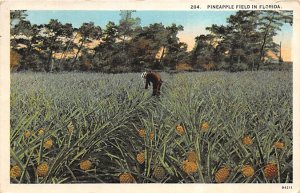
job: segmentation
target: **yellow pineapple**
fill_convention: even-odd
[[[155,136],[154,132],[151,132],[150,135],[150,140],[153,140]]]
[[[145,129],[141,129],[138,131],[138,135],[143,138],[147,135],[146,134]]]
[[[41,163],[39,166],[38,164],[37,170],[37,174],[39,177],[43,177],[46,176],[47,172],[48,174],[49,168],[48,163],[45,162]]]
[[[196,172],[197,172],[198,167],[196,163],[195,162],[191,162],[187,160],[186,160],[182,162],[182,167],[183,171],[189,175],[191,175]]]
[[[274,147],[277,149],[283,149],[284,147],[284,143],[279,141],[277,141],[276,143],[275,141]]]
[[[53,140],[51,139],[49,139],[45,141],[43,145],[44,148],[47,149],[51,149],[53,145]]]
[[[141,152],[137,154],[136,158],[139,163],[142,164],[145,162],[145,153],[143,152]]]
[[[179,124],[176,126],[176,132],[178,135],[182,135],[186,132],[185,131],[184,127]]]
[[[221,183],[225,182],[228,178],[230,174],[230,168],[226,167],[221,167],[215,174],[215,180],[217,183]]]
[[[252,177],[253,176],[255,172],[253,167],[249,165],[244,165],[241,170],[242,173],[244,177]]]
[[[38,136],[40,136],[44,134],[45,133],[45,129],[44,128],[40,128],[38,131]]]
[[[253,143],[253,142],[252,138],[248,135],[244,136],[242,140],[243,144],[248,145],[252,145]]]
[[[134,181],[134,177],[129,173],[126,172],[122,174],[119,176],[119,179],[120,183],[133,183]]]
[[[92,164],[93,163],[89,160],[85,160],[81,162],[80,165],[80,169],[83,170],[89,170],[91,168]]]
[[[193,151],[189,151],[187,154],[187,160],[190,162],[196,162],[197,160],[197,154]]]
[[[160,166],[159,166],[155,168],[154,167],[153,175],[156,179],[160,180],[164,178],[166,174],[164,168]]]
[[[278,175],[278,169],[276,164],[274,163],[268,163],[264,168],[264,174],[267,179],[272,179],[277,177]]]
[[[202,126],[200,127],[202,131],[206,132],[207,130],[208,132],[209,127],[209,123],[208,122],[204,122],[200,125]]]
[[[25,139],[26,138],[29,138],[31,136],[31,132],[27,130],[24,134]]]
[[[10,170],[10,177],[12,178],[16,178],[20,177],[22,172],[20,167],[18,165],[14,165]]]

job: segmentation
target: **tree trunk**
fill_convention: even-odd
[[[24,54],[24,59],[22,59],[26,61],[27,57],[28,56],[31,54],[32,46],[31,40],[28,47],[28,48],[25,55]],[[26,62],[26,63],[27,63],[28,62]]]
[[[54,63],[52,57],[50,63],[51,61],[51,65],[50,72],[52,72]]]
[[[95,57],[97,52],[96,52],[95,48],[97,48],[96,46],[94,49],[94,52],[92,56],[93,60]],[[101,38],[102,35],[100,35],[96,38],[97,40]],[[100,44],[101,44],[101,43],[100,42]],[[99,44],[98,45],[99,47]]]
[[[260,66],[260,63],[264,61],[264,50],[266,42],[267,31],[264,36],[263,43],[260,50],[260,54],[257,66],[257,70],[259,70]]]
[[[280,41],[280,44],[279,57],[278,61],[279,59],[279,65],[282,65],[283,61],[281,51],[281,43]]]
[[[266,43],[267,36],[269,32],[269,27],[271,26],[272,22],[271,18],[268,25],[266,28],[266,30],[263,37],[263,42],[260,50],[260,54],[259,58],[258,62],[259,61],[257,65],[257,69],[258,71],[260,67],[260,63],[263,62],[264,58],[264,51]],[[273,20],[274,14],[273,12],[272,18]]]
[[[233,56],[234,48],[235,47],[231,46],[230,55],[229,60],[230,60],[229,64],[230,64],[229,70],[232,71],[233,69],[233,65],[234,63],[233,58],[234,60]]]
[[[81,50],[83,46],[83,44],[85,40],[86,39],[83,39],[77,52],[71,64],[73,65],[76,61]]]
[[[53,53],[53,49],[51,47],[50,52],[48,57],[47,64],[46,71],[48,71],[51,69],[50,65],[52,58]],[[50,66],[50,69],[49,68]]]
[[[256,70],[258,71],[260,67],[260,62],[262,61],[258,61],[257,65],[256,66]]]
[[[123,35],[122,47],[122,51],[125,52],[125,41],[126,35]]]
[[[63,65],[65,60],[65,57],[64,57],[67,52],[69,52],[69,49],[72,42],[74,42],[74,41],[79,33],[77,32],[75,36],[74,35],[74,39],[73,37],[69,42],[67,46],[63,52],[60,58],[60,60],[59,65]]]
[[[50,63],[52,59],[53,51],[53,43],[56,41],[57,37],[58,36],[53,36],[51,41],[50,50],[50,51],[47,62],[47,68],[51,67],[50,66]]]
[[[165,52],[165,46],[163,46],[162,54],[161,55],[159,61],[159,62],[162,67],[162,62]]]

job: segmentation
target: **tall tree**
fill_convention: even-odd
[[[200,68],[205,68],[205,65],[210,64],[211,64],[214,59],[213,60],[214,48],[214,38],[212,35],[208,34],[209,35],[201,35],[196,37],[195,40],[195,45],[192,51],[191,52],[191,63],[193,67]]]
[[[273,37],[276,36],[278,31],[281,30],[281,26],[285,23],[290,23],[288,24],[292,25],[292,13],[289,11],[262,11],[264,12],[260,12],[258,23],[257,22],[258,27],[258,31],[260,35],[260,46],[259,55],[258,59],[259,61],[256,66],[257,70],[259,70],[261,64],[264,63],[266,55],[268,54],[268,51],[272,51],[273,47],[279,48],[278,44],[273,43]]]
[[[12,27],[20,22],[25,20],[27,16],[26,11],[27,10],[12,10],[10,13],[10,26]]]
[[[135,68],[149,67],[154,68],[158,68],[160,67],[154,64],[158,64],[157,59],[157,55],[163,46],[164,47],[166,44],[166,28],[160,23],[155,23],[149,25],[142,28],[138,28],[135,32],[135,36],[131,39],[129,49],[130,53],[129,54],[134,57],[133,64]]]
[[[113,22],[109,21],[107,25],[106,25],[102,35],[101,42],[99,45],[94,48],[93,62],[94,68],[97,71],[108,71],[112,65],[112,61],[116,54],[120,52],[121,52],[120,46],[117,42],[119,37],[118,30],[118,26]]]
[[[125,11],[120,11],[120,14],[121,18],[119,22],[118,33],[122,43],[122,52],[123,52],[121,57],[124,58],[126,67],[129,63],[130,58],[131,59],[127,52],[126,45],[127,42],[133,37],[135,29],[140,26],[140,18],[136,17],[136,18],[132,16],[135,11],[133,10],[123,10]]]
[[[281,28],[284,22],[291,23],[291,13],[270,11],[238,11],[235,15],[231,15],[227,20],[228,24],[227,26],[221,26],[213,25],[207,28],[211,33],[217,43],[217,47],[222,49],[225,62],[228,63],[229,70],[238,70],[253,69],[255,65],[257,70],[259,70],[261,64],[264,63],[265,59],[269,54],[269,52],[277,53],[279,46],[273,40],[273,38]]]
[[[39,37],[42,38],[41,44],[39,46],[41,50],[42,50],[48,55],[47,58],[46,66],[44,66],[45,70],[48,71],[53,71],[54,64],[53,57],[54,53],[58,52],[63,46],[64,40],[65,42],[65,37],[68,37],[72,35],[72,31],[68,29],[71,27],[71,24],[64,24],[66,25],[61,24],[58,20],[52,19],[51,19],[48,24],[41,26],[43,27],[41,36]]]
[[[180,41],[178,37],[179,32],[184,30],[183,26],[181,25],[177,25],[173,23],[171,26],[167,26],[166,29],[166,36],[165,40],[166,40],[163,45],[162,55],[160,60],[161,64],[165,63],[168,67],[173,68],[175,68],[178,63],[184,60],[187,55],[186,50],[187,52],[187,44]]]
[[[70,50],[73,50],[76,46],[75,41],[79,34],[76,28],[73,28],[72,24],[66,23],[64,26],[64,28],[65,34],[63,38],[62,45],[61,49],[59,50],[61,54],[59,59],[58,68],[66,70],[70,70],[68,66],[64,64],[66,60],[69,56]]]
[[[38,69],[39,67],[37,63],[38,63],[35,59],[41,55],[37,50],[38,45],[41,41],[42,40],[40,36],[41,30],[41,26],[35,25],[37,24],[31,25],[29,21],[24,20],[15,25],[13,29],[12,27],[11,33],[12,37],[11,38],[11,45],[12,49],[17,50],[17,51],[21,56],[22,60],[20,60],[22,65],[20,65],[20,69],[22,70],[30,68],[31,69]]]
[[[249,56],[253,56],[253,55],[257,54],[258,44],[259,44],[257,40],[260,37],[257,33],[257,25],[256,21],[258,20],[259,12],[255,11],[238,11],[235,15],[231,15],[228,19],[228,26],[230,30],[228,37],[232,43],[230,50],[230,70],[245,70],[251,67],[254,61],[253,60],[249,61]]]
[[[140,22],[141,22],[140,18],[137,17],[137,18],[132,17],[132,14],[137,11],[131,10],[127,10],[123,11],[120,11],[120,14],[121,18],[119,22],[119,30],[118,28],[119,35],[122,41],[122,48],[124,52],[125,46],[125,41],[130,39],[132,36],[135,29],[140,26]]]
[[[11,31],[10,29],[11,37],[11,43],[10,45],[12,50],[18,54],[20,60],[18,66],[17,70],[24,70],[31,69],[36,70],[40,68],[41,61],[40,60],[42,55],[40,51],[38,51],[37,46],[41,41],[40,35],[42,27],[35,24],[32,25],[29,21],[25,20],[27,15],[25,10],[15,10],[10,12],[11,26]]]
[[[102,41],[103,39],[103,44],[107,46],[111,46],[111,45],[115,44],[119,36],[119,29],[117,25],[113,22],[109,21],[107,25],[106,26],[105,31],[104,29],[103,34]]]
[[[78,57],[78,56],[82,49],[84,44],[89,43],[96,39],[100,39],[102,34],[102,30],[99,26],[95,26],[93,22],[89,22],[91,23],[83,23],[81,27],[78,30],[79,35],[80,33],[79,47],[78,45],[77,51],[73,60],[72,63],[73,64],[75,63]]]

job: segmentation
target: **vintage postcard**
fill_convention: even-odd
[[[272,192],[299,193],[299,96],[300,28],[300,5],[299,1],[178,1],[82,1],[78,0],[60,1],[8,1],[0,3],[1,30],[0,34],[1,126],[0,193],[33,192],[158,192],[168,193],[191,192]]]

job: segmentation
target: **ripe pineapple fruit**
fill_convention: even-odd
[[[179,124],[176,126],[176,132],[178,135],[182,135],[186,132],[185,131],[184,127]]]
[[[14,165],[10,170],[10,177],[12,178],[16,178],[20,177],[22,172],[20,167],[18,165]]]
[[[187,160],[190,162],[196,162],[197,160],[197,156],[195,152],[193,151],[189,151],[187,154]]]
[[[187,160],[186,160],[182,162],[182,167],[183,171],[189,175],[193,175],[192,174],[197,172],[198,167],[196,163],[195,162],[191,162]]]
[[[276,164],[274,163],[268,163],[264,168],[264,174],[266,178],[271,180],[272,179],[276,178],[278,175],[278,169]]]
[[[41,177],[47,176],[46,175],[48,172],[49,168],[48,163],[45,162],[41,164],[39,166],[38,164],[37,171],[37,175]]]
[[[141,152],[137,154],[136,158],[139,163],[142,164],[145,162],[145,153],[143,152]]]
[[[244,138],[242,140],[243,144],[248,145],[252,145],[253,143],[253,142],[252,138],[248,135],[244,136]]]
[[[155,168],[154,167],[153,175],[156,179],[160,180],[164,178],[166,174],[166,173],[163,167],[159,166]]]
[[[215,180],[217,183],[221,183],[225,182],[228,178],[230,174],[230,168],[228,167],[224,167],[226,166],[222,167],[215,173]]]
[[[80,165],[80,169],[83,170],[89,170],[91,168],[92,164],[93,163],[89,160],[85,160],[81,162]]]
[[[130,173],[124,172],[126,173],[121,174],[119,177],[120,184],[121,183],[133,183],[135,179],[134,178]]]
[[[241,170],[242,173],[244,177],[252,177],[253,176],[255,172],[253,167],[249,165],[244,165]]]

